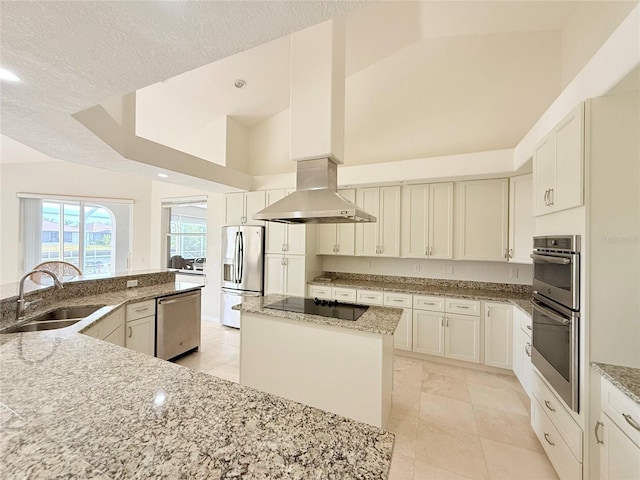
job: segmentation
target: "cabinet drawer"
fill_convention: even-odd
[[[532,327],[532,317],[522,311],[518,311],[518,317],[519,321],[517,326],[531,337]],[[517,311],[517,306],[516,309]]]
[[[383,305],[383,291],[361,290],[357,290],[357,303],[369,305]]]
[[[573,419],[564,405],[544,382],[536,372],[533,376],[533,394],[554,426],[554,427],[562,437],[578,461],[582,462],[582,436],[583,432]]]
[[[356,299],[356,291],[357,290],[353,289],[334,287],[332,290],[332,295],[333,299],[340,301],[349,302],[354,302]]]
[[[532,426],[542,445],[558,474],[561,479],[582,479],[582,463],[577,460],[573,455],[571,450],[550,419],[546,414],[546,409],[534,398],[532,402],[531,420]]]
[[[446,298],[446,312],[451,313],[456,313],[466,315],[471,315],[480,316],[480,302],[475,300],[456,299]]]
[[[413,297],[409,294],[393,293],[388,293],[388,292],[384,294],[384,305],[386,306],[402,308],[412,308],[412,301]]]
[[[417,309],[433,311],[444,312],[445,310],[445,297],[439,297],[419,295],[413,295],[413,308]]]
[[[126,306],[126,320],[129,321],[134,320],[148,316],[155,315],[155,309],[156,303],[155,299],[142,302],[131,304]]]
[[[309,297],[313,298],[326,299],[330,300],[332,298],[331,291],[331,287],[325,286],[310,285],[308,290],[309,294]]]
[[[634,443],[640,447],[640,410],[640,406],[634,402],[607,380],[601,377],[601,408],[611,419]]]

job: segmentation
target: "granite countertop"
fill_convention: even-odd
[[[201,287],[188,283],[189,287],[160,285],[91,296],[75,300],[76,304],[109,305],[71,327],[48,331],[0,335],[0,461],[6,478],[72,477],[77,478],[233,478],[260,479],[283,478],[338,478],[387,479],[393,445],[393,435],[380,429],[268,394],[77,333],[111,310],[132,301],[139,301]]]
[[[637,404],[640,405],[640,369],[636,368],[612,365],[601,363],[593,362],[592,366],[595,370]]]
[[[532,317],[532,308],[529,302],[531,296],[527,294],[516,293],[512,292],[478,288],[464,288],[447,286],[425,285],[406,283],[401,283],[346,279],[340,278],[329,280],[320,280],[316,279],[307,283],[310,285],[319,285],[335,287],[355,288],[388,292],[426,295],[441,296],[455,298],[479,300],[503,302],[511,303]]]
[[[265,308],[266,305],[280,301],[285,297],[282,295],[270,295],[263,297],[247,297],[242,303],[231,308],[245,312],[259,314],[272,317],[289,319],[313,324],[333,326],[365,332],[386,335],[393,335],[403,313],[402,309],[389,307],[369,306],[365,313],[355,321],[343,320],[315,315]]]

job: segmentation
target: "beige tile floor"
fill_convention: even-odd
[[[529,414],[529,400],[515,377],[427,361],[396,355],[394,361],[394,386],[392,411],[388,427],[396,436],[389,480],[463,479],[556,480],[556,475],[530,425]],[[237,382],[239,375],[239,331],[203,320],[201,350],[179,360],[179,364]]]

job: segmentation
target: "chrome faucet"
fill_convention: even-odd
[[[19,294],[17,302],[16,315],[16,319],[19,320],[23,315],[27,304],[24,299],[24,283],[27,278],[31,275],[35,273],[41,273],[46,274],[52,277],[56,289],[62,289],[63,285],[54,273],[46,270],[35,269],[25,274],[20,280],[19,283]]]

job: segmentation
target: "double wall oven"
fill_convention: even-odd
[[[531,256],[533,260],[533,304],[532,362],[567,405],[575,411],[579,411],[579,378],[580,286],[580,236],[574,235],[554,236],[534,237],[534,250]]]

